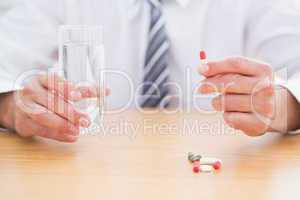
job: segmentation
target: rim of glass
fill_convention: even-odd
[[[99,25],[60,25],[59,29],[62,30],[98,30],[102,32],[103,30],[103,26]]]
[[[59,45],[68,41],[71,42],[70,38],[68,38],[67,34],[70,32],[78,33],[80,37],[77,37],[76,40],[78,42],[92,42],[103,43],[103,38],[104,36],[103,31],[103,27],[100,25],[60,25],[59,28],[58,35],[59,33]]]

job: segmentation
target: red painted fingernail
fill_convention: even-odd
[[[209,70],[209,65],[208,67],[206,52],[204,51],[200,51],[200,57],[201,65],[199,69],[200,73],[204,74],[205,73]]]

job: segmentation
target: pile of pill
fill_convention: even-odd
[[[200,155],[196,155],[190,152],[189,154],[188,152],[188,158],[189,162],[193,165],[193,172],[195,173],[199,173],[201,172],[206,173],[210,173],[214,171],[215,170],[217,170],[221,169],[222,164],[221,160],[214,158],[203,157]]]

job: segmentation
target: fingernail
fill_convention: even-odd
[[[206,64],[202,64],[201,66],[200,64],[199,70],[201,74],[202,74],[206,73],[209,69],[209,66]]]
[[[69,142],[76,142],[78,140],[79,136],[69,135],[68,134],[67,139]]]
[[[90,120],[89,120],[86,118],[82,118],[78,121],[80,122],[80,126],[87,128],[90,126]]]
[[[82,96],[80,92],[78,91],[72,91],[71,93],[71,97],[73,100],[77,100],[82,98]]]
[[[105,91],[105,96],[109,96],[111,94],[111,90],[108,88],[106,88]]]
[[[234,123],[233,122],[234,118],[233,115],[232,115],[228,113],[226,113],[225,116],[226,120],[225,120],[228,126],[232,127],[233,129],[234,127]]]
[[[78,130],[75,126],[71,126],[69,127],[70,131],[70,134],[74,136],[77,136],[79,133],[79,128]]]
[[[215,98],[211,101],[211,106],[217,111],[221,111],[222,109],[221,101],[219,99]]]

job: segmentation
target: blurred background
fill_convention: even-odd
[[[18,2],[22,0],[0,0],[0,16],[2,16],[6,12],[14,5]]]

